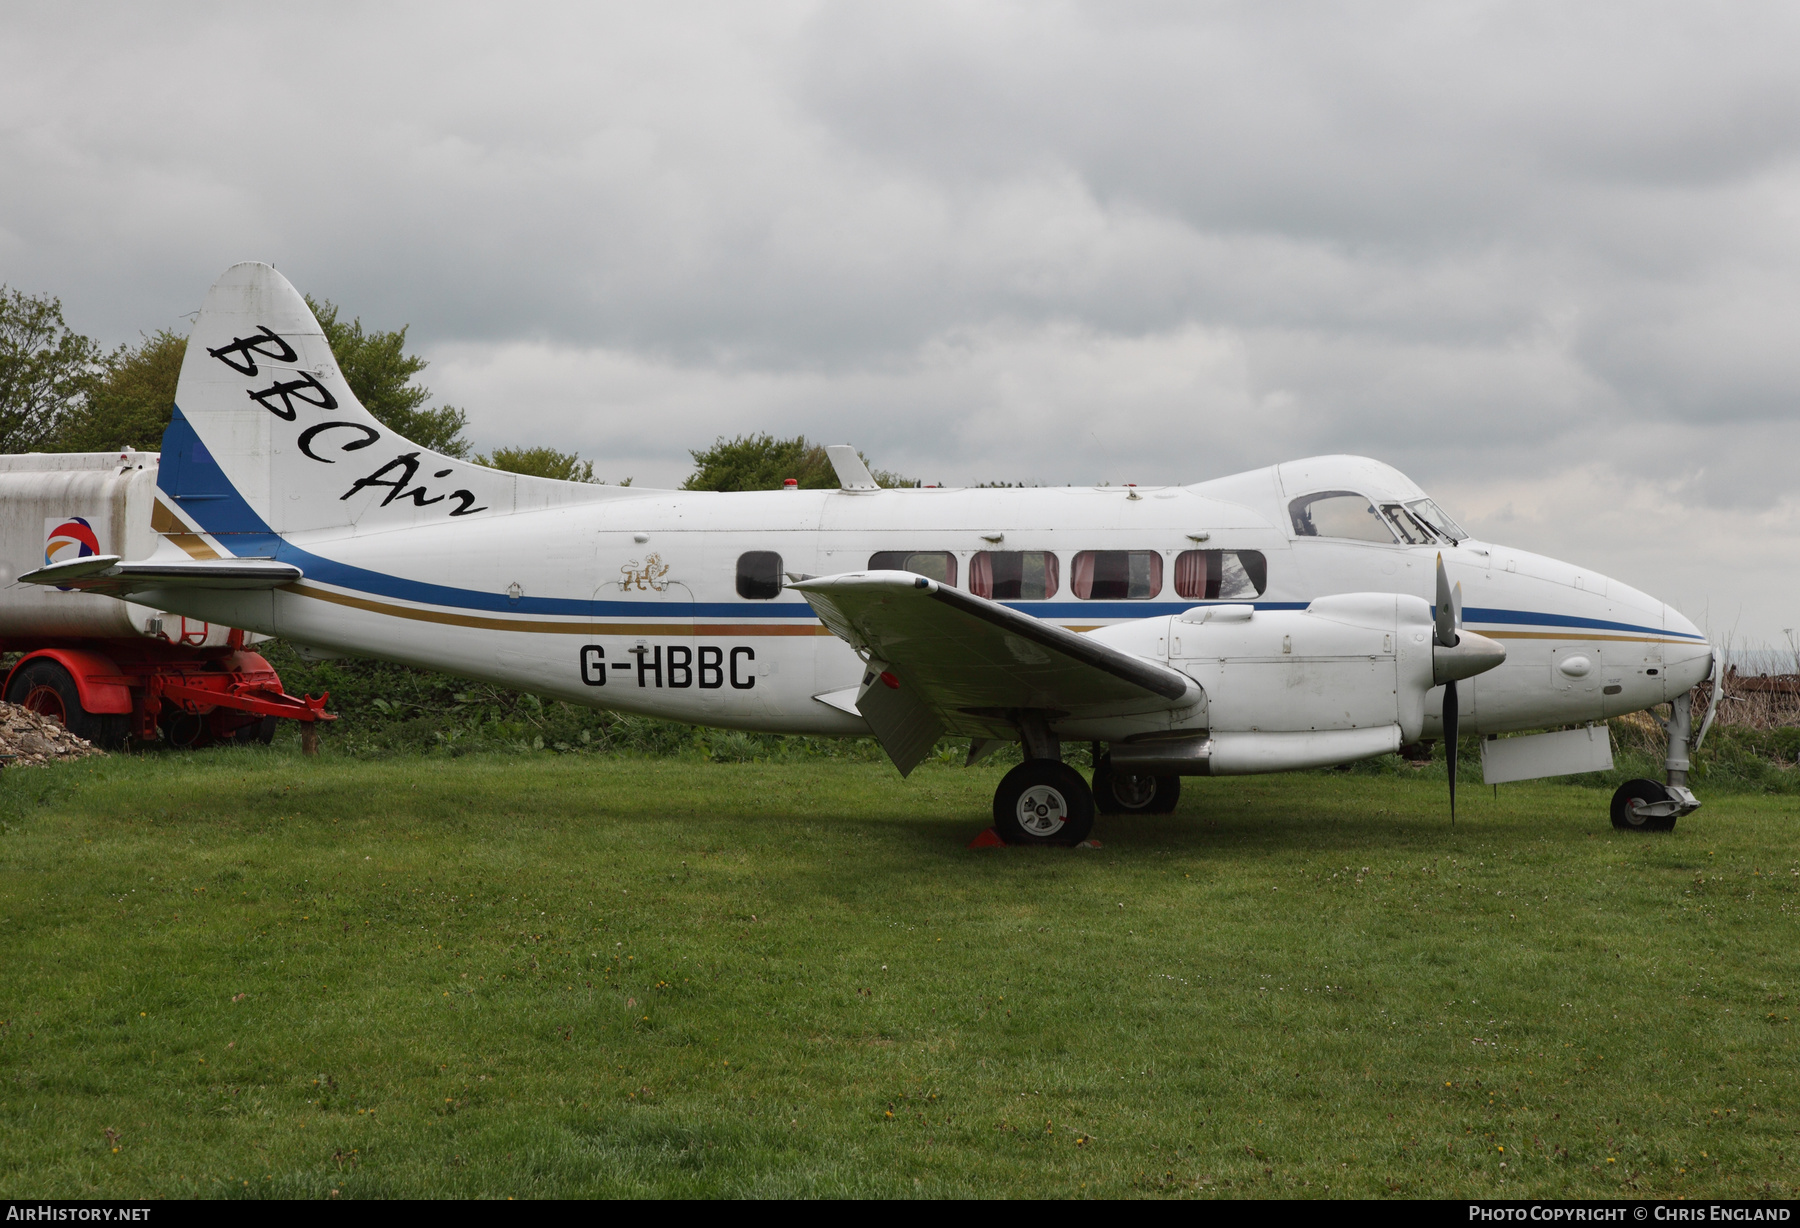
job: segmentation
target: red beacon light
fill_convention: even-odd
[[[784,479],[783,490],[798,490],[798,483],[797,479],[791,478]]]

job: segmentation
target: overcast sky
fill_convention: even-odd
[[[478,445],[550,443],[595,458],[600,475],[674,485],[714,436],[762,430],[858,444],[877,464],[930,481],[1188,482],[1317,452],[1356,451],[1397,464],[1478,534],[1599,568],[1675,603],[1720,637],[1775,643],[1800,622],[1800,90],[1800,7],[1790,4],[1053,5],[1033,4],[86,6],[9,4],[0,43],[0,281],[61,296],[71,325],[113,343],[184,321],[222,270],[239,259],[270,260],[301,288],[384,328],[409,322],[437,398],[467,408]]]

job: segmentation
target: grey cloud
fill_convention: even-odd
[[[62,294],[76,325],[118,341],[181,320],[224,266],[270,258],[302,287],[385,325],[411,321],[438,394],[469,407],[482,441],[580,444],[614,474],[681,476],[687,447],[750,428],[855,438],[882,462],[944,480],[1188,480],[1304,453],[1341,449],[1383,455],[1438,491],[1463,484],[1537,534],[1578,533],[1569,517],[1531,519],[1551,474],[1571,474],[1599,519],[1645,482],[1706,516],[1756,514],[1759,533],[1782,534],[1792,483],[1779,459],[1796,442],[1800,89],[1790,62],[1800,20],[1791,6],[1643,4],[1187,5],[1069,4],[323,8],[14,6],[0,54],[0,280]]]

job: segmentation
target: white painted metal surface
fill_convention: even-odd
[[[1505,738],[1487,738],[1481,742],[1484,783],[1495,784],[1558,776],[1612,770],[1613,762],[1609,730],[1604,724],[1576,729]]]

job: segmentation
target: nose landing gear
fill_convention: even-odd
[[[1611,805],[1612,824],[1616,829],[1665,832],[1673,830],[1677,819],[1697,810],[1701,804],[1688,786],[1689,756],[1709,729],[1718,701],[1718,682],[1715,674],[1713,697],[1698,736],[1692,736],[1692,691],[1684,693],[1672,701],[1670,718],[1655,717],[1667,731],[1666,784],[1640,778],[1628,781],[1615,792]]]

